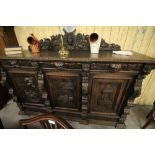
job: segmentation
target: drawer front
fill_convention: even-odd
[[[8,68],[27,68],[25,67],[30,68],[37,68],[38,66],[37,62],[35,61],[21,60],[4,60],[6,61],[2,61],[1,64],[3,67]]]
[[[100,70],[115,71],[138,71],[142,69],[143,65],[144,64],[130,64],[116,63],[108,63],[110,64],[106,63],[91,63],[90,68],[92,70]]]
[[[82,69],[82,64],[80,63],[70,63],[58,61],[54,61],[56,62],[39,62],[40,67],[43,68],[47,68],[58,69],[62,68],[67,69]]]

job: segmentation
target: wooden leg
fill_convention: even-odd
[[[149,118],[151,114],[152,115],[154,113],[155,109],[153,109],[147,114],[146,118]]]
[[[0,120],[0,129],[4,129],[4,127],[1,121],[1,118]]]
[[[152,114],[152,110],[147,114],[146,118],[147,118]]]
[[[141,129],[145,129],[151,122],[152,120],[153,122],[153,118],[151,114],[147,121]]]
[[[126,129],[126,125],[124,123],[122,124],[117,123],[115,127],[117,129]]]

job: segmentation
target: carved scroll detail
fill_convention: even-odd
[[[75,30],[74,32],[68,33],[65,32],[65,33],[62,37],[63,38],[63,42],[64,48],[70,51],[75,50],[89,51],[90,50],[89,39],[89,35],[85,35],[80,33],[76,34],[75,35]],[[49,38],[45,38],[40,40],[41,51],[42,50],[48,50],[55,51],[59,51],[61,47],[61,35],[60,34],[58,35],[53,35]],[[101,41],[100,50],[102,51],[106,51],[121,50],[121,47],[119,45],[115,44],[110,44],[106,43],[104,39],[102,37]]]
[[[146,64],[143,69],[143,75],[146,75],[150,73],[151,71],[151,70],[155,69],[155,64]]]
[[[35,86],[33,77],[24,77],[24,88],[25,86],[24,91],[25,95],[31,99],[37,99],[38,97],[38,92],[36,90],[36,84]]]
[[[151,70],[155,69],[155,64],[148,65],[146,64],[143,68],[141,74],[140,72],[136,79],[134,87],[134,92],[132,96],[134,98],[138,97],[141,93],[142,82],[145,77],[151,72]]]
[[[136,71],[134,70],[139,71],[143,66],[143,64],[127,64],[113,63],[110,64],[106,63],[92,63],[90,68],[93,70],[97,69],[102,70],[106,70],[110,72],[116,72],[121,70],[124,71],[131,71],[133,70]]]
[[[38,89],[40,90],[42,97],[41,95],[42,100],[46,106],[50,106],[50,102],[48,96],[48,94],[44,87],[44,84],[43,75],[41,71],[38,71]]]

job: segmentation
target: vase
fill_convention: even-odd
[[[95,54],[99,53],[100,46],[101,42],[101,39],[97,33],[92,33],[89,37],[90,48],[91,54]]]
[[[38,39],[32,34],[27,38],[27,42],[29,43],[29,48],[32,53],[39,53],[40,51],[40,43]]]

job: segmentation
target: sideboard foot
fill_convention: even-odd
[[[89,123],[89,121],[85,119],[83,119],[79,121],[79,124],[88,125]]]
[[[126,129],[126,125],[124,123],[122,124],[117,123],[115,127],[117,129]]]
[[[21,115],[27,115],[25,111],[20,110],[18,114]]]

